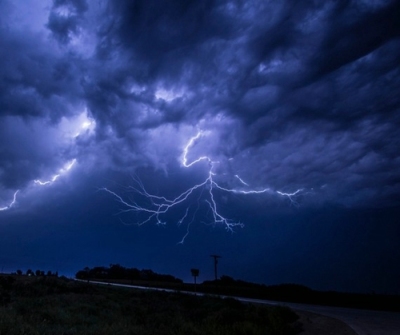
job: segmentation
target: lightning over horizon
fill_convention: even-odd
[[[214,166],[220,161],[214,161],[208,156],[204,155],[197,157],[193,160],[189,161],[188,156],[191,148],[193,148],[201,137],[206,136],[205,132],[199,131],[195,136],[191,137],[184,147],[181,158],[181,165],[185,168],[189,168],[202,161],[206,161],[209,167],[207,177],[202,181],[187,189],[174,198],[170,199],[166,197],[152,194],[147,191],[141,181],[137,178],[132,178],[138,186],[128,186],[129,190],[148,200],[147,204],[142,206],[138,202],[125,200],[122,196],[107,188],[102,188],[101,190],[108,192],[118,200],[124,207],[120,212],[136,212],[144,215],[144,219],[134,223],[140,226],[155,219],[156,224],[167,224],[160,216],[166,214],[173,208],[187,201],[197,190],[202,190],[198,196],[198,200],[203,196],[206,203],[211,214],[212,219],[211,224],[222,224],[228,231],[232,231],[236,227],[243,227],[244,223],[227,218],[220,212],[215,192],[217,190],[227,193],[240,194],[244,195],[277,194],[288,198],[292,204],[297,205],[297,202],[293,198],[300,195],[303,190],[299,189],[291,193],[275,191],[268,187],[260,189],[249,189],[249,184],[244,181],[239,175],[234,175],[245,188],[229,188],[221,186],[215,179],[217,175],[214,171]],[[199,204],[187,224],[187,231],[180,243],[183,243],[189,233],[189,229],[195,218]],[[188,218],[191,204],[186,207],[185,213],[177,223],[179,226]]]

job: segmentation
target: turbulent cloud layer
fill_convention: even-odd
[[[327,203],[348,206],[397,206],[400,193],[400,138],[398,131],[400,124],[400,38],[399,3],[395,1],[334,1],[293,3],[289,1],[171,1],[167,4],[159,1],[107,1],[57,0],[37,3],[32,0],[35,16],[26,18],[27,2],[1,1],[0,42],[0,207],[12,201],[14,191],[32,188],[34,179],[50,180],[75,158],[77,170],[99,169],[132,172],[141,167],[150,167],[164,171],[165,175],[180,173],[179,159],[188,140],[200,130],[208,133],[193,148],[192,154],[206,154],[219,161],[218,172],[220,176],[237,175],[254,188],[267,188],[289,192],[303,188],[302,205],[320,206]]]
[[[264,0],[170,0],[0,0],[0,267],[10,271],[35,267],[71,275],[80,268],[121,262],[124,266],[150,268],[191,280],[189,268],[200,268],[201,280],[214,278],[210,254],[222,254],[220,273],[269,284],[288,282],[304,283],[314,288],[398,293],[400,176],[400,1],[393,0],[268,1]],[[200,185],[187,200],[159,216],[141,209],[168,208],[169,201],[195,185]],[[235,223],[247,224],[238,234],[225,233]],[[112,193],[100,192],[103,187],[123,197],[125,207]],[[140,227],[121,223],[148,222]]]

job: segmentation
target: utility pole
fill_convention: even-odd
[[[221,256],[214,254],[215,255],[211,255],[209,256],[214,258],[214,270],[215,276],[215,280],[216,282],[218,278],[217,271],[218,258],[221,258]]]
[[[197,293],[196,284],[197,284],[196,279],[197,276],[199,276],[199,269],[191,269],[191,273],[194,278],[195,291],[195,295]]]

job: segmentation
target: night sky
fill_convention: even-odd
[[[190,268],[200,268],[199,281],[214,279],[212,254],[221,255],[218,274],[265,284],[298,283],[316,289],[376,293],[400,293],[400,2],[395,0],[313,1],[117,0],[0,0],[0,271],[53,270],[70,277],[86,266],[107,266],[112,263],[170,274],[191,282]]]

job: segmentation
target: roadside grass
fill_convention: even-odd
[[[203,335],[207,334],[214,335],[259,335],[286,335],[295,334],[300,331],[296,314],[288,308],[246,304],[230,298],[224,299],[210,296],[200,297],[177,293],[169,293],[161,291],[148,291],[111,287],[101,287],[60,278],[35,278],[31,280],[0,277],[0,314],[0,335],[23,334],[41,335],[54,334],[92,334],[101,335],[105,334],[170,335]]]

